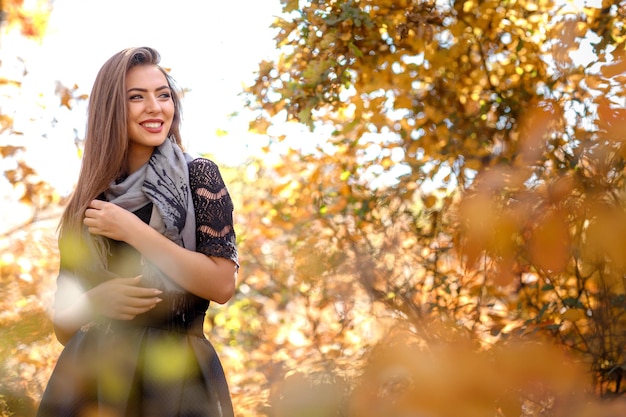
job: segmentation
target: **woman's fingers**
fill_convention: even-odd
[[[134,299],[128,304],[121,305],[113,309],[108,316],[111,318],[121,320],[130,320],[134,319],[137,315],[142,314],[154,308],[162,300],[158,298],[152,298],[150,299]]]
[[[159,297],[154,299],[135,299],[137,302],[137,304],[132,306],[126,306],[118,312],[118,317],[115,317],[119,320],[132,320],[138,315],[142,314],[154,308],[158,303],[162,301]]]
[[[96,287],[92,293],[91,301],[94,308],[98,313],[106,317],[122,320],[132,320],[136,315],[144,313],[155,307],[162,300],[157,296],[163,292],[155,288],[145,288],[140,286],[142,276],[128,278],[116,278],[105,282]]]
[[[124,304],[125,307],[134,308],[151,308],[163,300],[157,297],[144,298],[140,297],[129,297]]]
[[[154,288],[132,287],[127,287],[124,292],[125,295],[129,297],[144,298],[149,298],[154,297],[159,295],[163,292]]]
[[[108,204],[108,203],[102,200],[95,199],[90,202],[89,207],[92,208],[99,209],[103,207]]]

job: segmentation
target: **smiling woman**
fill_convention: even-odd
[[[250,146],[259,149],[247,133],[248,120],[241,120],[245,115],[245,100],[241,95],[242,85],[252,82],[254,72],[262,60],[275,55],[274,30],[270,28],[275,16],[281,14],[281,2],[277,0],[245,0],[238,2],[223,1],[207,3],[194,0],[179,0],[174,4],[167,0],[115,0],[86,2],[79,0],[55,0],[48,33],[30,71],[33,85],[41,93],[42,77],[49,83],[58,80],[65,86],[78,86],[77,94],[88,93],[95,74],[102,59],[125,47],[148,44],[159,50],[163,57],[163,64],[185,89],[185,147],[193,153],[209,153],[226,162],[239,163]],[[60,123],[67,123],[69,116],[79,122],[82,115],[80,108],[69,115],[56,116]],[[226,131],[230,134],[216,146],[217,131]],[[65,137],[59,135],[61,140],[72,140],[73,134],[71,126]],[[202,42],[202,53],[190,52],[198,42]],[[53,97],[57,107],[59,98]],[[233,113],[241,116],[232,119]]]
[[[170,130],[174,117],[180,113],[175,110],[175,104],[172,98],[172,92],[165,75],[158,66],[140,65],[130,69],[126,76],[126,88],[128,99],[128,136],[129,140],[128,153],[128,172],[132,173],[148,161],[155,147],[162,144]]]
[[[233,205],[216,163],[204,158],[194,159],[182,150],[180,129],[180,102],[171,77],[159,65],[160,57],[155,49],[144,47],[126,49],[114,55],[100,69],[91,92],[83,161],[76,189],[61,219],[59,245],[61,257],[55,297],[53,325],[58,340],[65,345],[41,401],[38,417],[81,416],[93,413],[120,416],[185,416],[228,417],[234,415],[228,385],[219,358],[203,331],[204,316],[210,302],[225,303],[233,296],[238,268],[238,259],[232,213]]]
[[[282,8],[279,0],[244,0],[240,2],[199,2],[195,0],[177,0],[174,8],[170,0],[110,0],[104,1],[54,0],[45,37],[39,42],[28,42],[21,36],[2,36],[0,52],[2,78],[13,72],[21,87],[18,93],[2,106],[5,114],[14,116],[14,130],[22,135],[10,139],[18,145],[26,145],[25,158],[31,167],[64,198],[74,187],[80,163],[75,143],[81,144],[86,112],[82,99],[88,95],[100,64],[114,53],[128,46],[149,45],[160,51],[163,57],[162,66],[180,82],[186,93],[181,98],[185,104],[184,146],[189,153],[210,155],[228,165],[241,164],[251,152],[257,152],[264,144],[247,132],[249,118],[241,92],[243,84],[250,83],[260,61],[277,52],[273,41],[274,30],[269,27]],[[202,53],[190,52],[200,40],[202,44]],[[0,199],[4,194],[2,181],[0,177]],[[50,164],[51,155],[60,163]],[[39,2],[28,1],[29,6]]]

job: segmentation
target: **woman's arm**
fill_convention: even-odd
[[[165,237],[155,230],[144,223],[135,225],[134,233],[129,233],[126,242],[133,246],[164,273],[188,291],[200,297],[222,304],[226,303],[234,294],[237,274],[237,265],[231,260],[214,256],[210,256],[183,248]]]
[[[89,232],[128,243],[136,249],[147,259],[173,280],[188,291],[200,297],[223,304],[234,295],[237,271],[237,265],[232,261],[224,258],[212,257],[186,249],[176,244],[142,221],[138,217],[115,204],[94,199],[86,213],[84,224],[89,228]]]
[[[86,212],[84,222],[90,232],[128,243],[136,249],[147,259],[173,280],[188,291],[202,298],[224,304],[234,295],[238,266],[236,259],[235,238],[232,220],[232,203],[223,182],[217,166],[207,159],[195,160],[190,167],[190,186],[194,201],[198,242],[197,251],[189,250],[176,244],[127,211],[111,203],[94,200]]]

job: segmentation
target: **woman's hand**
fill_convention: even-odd
[[[112,203],[95,199],[91,202],[89,207],[85,212],[84,225],[88,227],[88,231],[93,234],[100,235],[119,241],[127,241],[128,234],[132,232],[133,226],[139,223],[143,223],[136,215],[117,205]]]
[[[141,286],[141,276],[129,278],[116,278],[106,281],[87,291],[79,294],[62,306],[57,306],[53,320],[55,335],[64,346],[82,326],[99,317],[121,320],[131,320],[137,316],[150,310],[162,301],[158,296],[162,292],[154,288],[146,288]]]
[[[92,312],[96,315],[118,320],[132,320],[138,315],[149,311],[163,300],[157,297],[163,292],[154,288],[145,288],[140,285],[141,280],[141,276],[130,278],[116,278],[103,282],[87,292],[87,295]]]

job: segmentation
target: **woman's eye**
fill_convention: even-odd
[[[162,93],[160,96],[160,97],[165,98],[171,98],[171,94],[169,93]]]
[[[142,98],[142,96],[138,94],[136,95],[131,95],[129,98],[129,100],[137,100]]]

